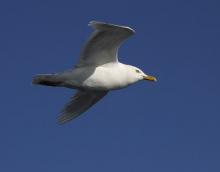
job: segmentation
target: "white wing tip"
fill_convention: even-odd
[[[108,26],[111,27],[116,27],[126,29],[132,33],[136,33],[136,31],[130,27],[121,25],[117,25],[115,24],[102,22],[93,20],[89,22],[88,26],[89,26],[95,29],[102,29],[107,26],[108,28]]]

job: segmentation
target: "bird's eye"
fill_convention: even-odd
[[[140,72],[137,68],[136,71],[137,73],[141,73]]]

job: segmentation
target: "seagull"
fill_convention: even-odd
[[[125,64],[119,62],[118,57],[118,50],[122,43],[129,37],[135,33],[133,29],[127,26],[123,26],[96,21],[92,21],[88,23],[94,30],[90,37],[83,47],[81,51],[79,60],[77,64],[73,68],[73,69],[58,73],[50,74],[39,74],[33,77],[32,83],[37,85],[41,85],[57,87],[64,87],[72,89],[77,89],[76,93],[66,105],[61,112],[60,116],[58,117],[58,121],[61,125],[74,119],[80,115],[87,110],[105,96],[109,91],[124,88],[139,81],[144,80],[153,81],[157,81],[155,77],[150,75],[145,74],[142,70],[134,66]]]

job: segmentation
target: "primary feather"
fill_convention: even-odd
[[[97,102],[103,97],[107,94],[107,91],[89,91],[91,92],[85,91],[78,91],[71,99],[71,100],[64,108],[61,113],[61,114],[58,119],[58,122],[62,124],[67,122],[77,117],[88,109]]]

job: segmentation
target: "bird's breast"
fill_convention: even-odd
[[[94,90],[109,90],[120,89],[128,86],[130,84],[127,82],[127,78],[126,74],[123,69],[116,67],[106,67],[99,66],[101,67],[97,67],[93,74],[89,77],[83,82],[83,86],[86,88]]]

